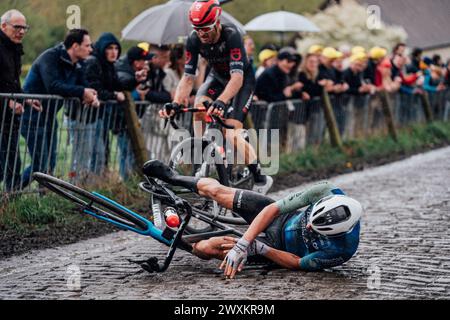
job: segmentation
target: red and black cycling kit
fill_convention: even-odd
[[[191,76],[195,76],[197,69],[199,55],[205,58],[211,68],[209,75],[199,90],[196,96],[207,96],[214,100],[218,98],[225,88],[233,73],[241,73],[244,77],[244,82],[242,87],[234,98],[232,103],[226,113],[227,117],[243,123],[250,107],[254,91],[255,81],[253,70],[248,60],[242,37],[237,28],[231,25],[222,25],[222,29],[220,37],[216,44],[205,44],[201,42],[195,30],[188,38],[186,48],[186,60],[185,73]]]

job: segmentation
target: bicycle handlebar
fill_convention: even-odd
[[[167,119],[165,121],[165,126],[166,128],[168,122],[170,121],[171,126],[176,130],[180,129],[179,128],[178,124],[176,122],[175,117],[180,114],[190,112],[194,113],[199,112],[206,112],[209,107],[210,107],[210,103],[207,101],[203,101],[204,108],[192,108],[186,107],[182,105],[178,106],[179,107],[175,109],[171,109],[176,112],[175,113],[170,119],[171,120]],[[225,122],[221,117],[212,114],[211,118],[221,126],[224,128],[234,130],[235,128],[234,126],[228,125]]]

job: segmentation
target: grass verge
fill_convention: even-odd
[[[285,154],[280,157],[280,170],[276,180],[279,189],[295,186],[288,181],[293,181],[298,184],[299,180],[306,181],[324,179],[333,175],[364,169],[368,166],[379,165],[401,159],[413,154],[441,147],[450,144],[450,122],[435,122],[430,124],[415,125],[398,131],[398,140],[394,141],[390,136],[381,135],[344,142],[343,150],[333,147],[329,144],[324,144],[316,146],[311,146],[300,152],[292,154]]]

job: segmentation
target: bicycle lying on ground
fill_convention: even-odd
[[[86,214],[102,221],[109,223],[122,230],[134,232],[140,235],[150,237],[165,245],[170,247],[163,263],[159,263],[157,256],[141,261],[128,260],[139,265],[149,273],[166,271],[170,264],[177,248],[192,253],[192,243],[218,236],[233,235],[241,238],[244,234],[226,224],[235,225],[242,224],[242,219],[214,215],[207,211],[194,207],[186,200],[177,195],[168,187],[159,183],[155,179],[145,176],[145,181],[139,184],[140,189],[150,195],[150,211],[153,219],[144,217],[136,213],[114,201],[96,192],[90,192],[47,174],[39,173],[34,173],[33,177],[38,183],[66,199],[74,203],[81,213]],[[212,227],[214,231],[199,233],[191,233],[186,229],[193,216]],[[180,218],[180,224],[176,227],[169,226],[163,217],[166,212],[176,213]],[[155,224],[160,224],[157,228]]]

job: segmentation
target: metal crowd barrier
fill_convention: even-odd
[[[114,101],[103,102],[98,109],[82,105],[78,99],[47,95],[0,94],[0,198],[4,193],[34,191],[30,186],[32,173],[36,171],[49,173],[76,183],[80,183],[96,177],[101,179],[108,173],[118,174],[122,179],[127,179],[134,171],[134,156],[124,117],[124,105]],[[255,129],[278,129],[280,134],[280,151],[289,153],[301,150],[310,145],[316,145],[327,141],[328,130],[324,115],[322,99],[316,98],[310,101],[297,100],[274,103],[257,102],[252,105],[250,113]],[[348,95],[330,96],[338,130],[343,140],[362,138],[376,134],[388,132],[380,96],[376,94],[371,96],[352,96]],[[160,106],[145,102],[136,102],[137,112],[140,118],[140,125],[149,159],[156,158],[168,161],[173,144],[170,139],[173,129],[169,126],[164,127],[164,122],[156,115]],[[390,95],[394,123],[397,128],[426,121],[423,105],[420,95],[408,95],[399,93]],[[450,112],[450,90],[429,94],[429,99],[434,119],[448,121]],[[178,121],[182,127],[192,133],[192,114],[186,114]],[[20,116],[9,112],[10,105],[24,104],[25,112]],[[25,102],[31,99],[41,101],[44,112],[38,112]]]

